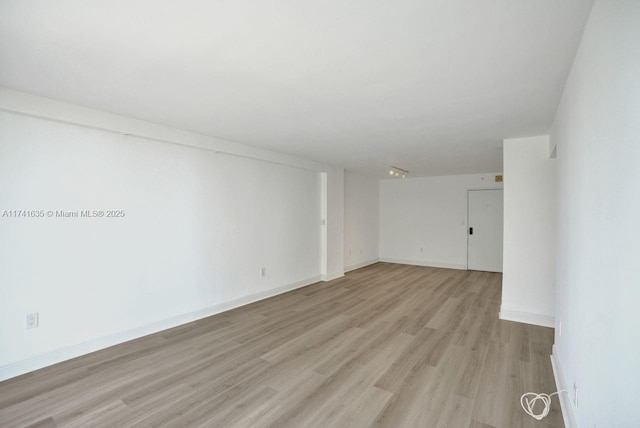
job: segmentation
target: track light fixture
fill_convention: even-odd
[[[391,166],[389,172],[390,176],[399,178],[400,177],[404,179],[409,173],[409,171],[404,169],[393,166]]]

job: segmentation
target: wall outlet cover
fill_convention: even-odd
[[[26,319],[26,328],[29,329],[37,328],[39,324],[39,313],[30,313],[32,314],[27,314]]]
[[[559,321],[558,326],[558,336],[562,336],[562,321]]]

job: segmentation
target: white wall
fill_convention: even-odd
[[[578,408],[571,406],[580,427],[640,427],[638,400],[640,393],[640,78],[640,1],[597,1],[593,8],[561,100],[552,131],[552,137],[557,145],[558,179],[558,216],[556,320],[562,323],[562,336],[557,328],[554,358],[569,390],[576,382],[579,392]]]
[[[100,121],[125,128],[131,124],[151,135],[179,140],[177,144],[66,123],[0,111],[0,216],[3,210],[125,210],[125,218],[0,218],[0,379],[255,300],[321,279],[321,213],[320,174],[313,163],[223,142],[208,150],[204,137],[48,100],[7,91],[18,103],[2,97],[3,106],[47,116],[43,111],[64,112],[75,122],[80,111],[85,122]],[[342,269],[342,220],[329,230],[332,241],[325,251],[339,254],[334,269]],[[40,327],[26,331],[25,314],[40,312]],[[330,200],[329,211],[342,215],[342,190]],[[328,175],[341,187],[341,170]],[[266,277],[260,277],[260,267],[266,267]]]
[[[555,301],[555,250],[556,228],[556,160],[549,158],[549,136],[534,137],[504,140],[504,227],[502,303],[500,317],[504,319],[554,327]]]
[[[380,180],[380,258],[384,261],[462,269],[466,269],[467,243],[467,189],[502,188],[502,183],[494,183],[494,174],[466,175]]]
[[[367,177],[345,171],[344,182],[344,260],[345,270],[352,270],[378,261],[379,211],[379,179]]]

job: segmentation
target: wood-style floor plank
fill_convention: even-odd
[[[554,334],[551,329],[498,320],[501,291],[501,274],[378,263],[327,283],[319,283],[65,362],[0,383],[0,427],[110,427],[114,426],[219,427],[457,427],[489,428],[534,427],[555,428],[564,426],[556,399],[548,417],[539,423],[523,412],[518,401],[523,392],[554,392],[555,386],[549,358]]]

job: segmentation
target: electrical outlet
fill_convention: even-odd
[[[349,249],[348,255],[351,256],[352,255],[352,251],[350,250]]]
[[[578,390],[577,383],[574,383],[573,386],[573,399],[574,405],[577,409],[578,407]]]
[[[260,270],[260,276],[262,277],[266,276],[266,268],[264,267],[263,266]]]
[[[360,249],[360,255],[363,255],[363,251],[364,250]]]
[[[30,329],[37,328],[39,324],[39,313],[30,313],[32,314],[27,314],[26,319],[26,329]]]
[[[558,326],[558,336],[562,336],[562,321],[559,321]]]
[[[424,252],[424,248],[422,247],[420,247],[420,252],[423,253]]]

